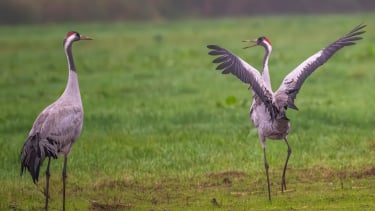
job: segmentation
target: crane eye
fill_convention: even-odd
[[[77,32],[75,32],[75,35],[77,39],[80,39],[80,34]]]
[[[263,42],[263,40],[266,38],[262,36],[261,38],[260,36],[257,40],[257,43],[258,45]]]
[[[265,38],[266,37],[262,36],[258,38],[259,41],[263,41]]]

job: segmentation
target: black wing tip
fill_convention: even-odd
[[[207,48],[211,50],[208,54],[214,56],[225,54],[226,50],[217,45],[207,45]]]
[[[226,56],[221,56],[219,57],[218,57],[211,62],[215,63],[219,63],[224,62],[228,59],[227,58]]]
[[[360,24],[352,30],[356,31],[360,30],[366,27],[367,25],[363,23]]]
[[[362,23],[358,25],[351,30],[348,34],[349,36],[349,34],[353,34],[353,33],[360,31],[360,34],[361,32],[361,34],[365,32],[366,31],[361,31],[359,30],[361,30],[367,26],[367,25]]]
[[[337,47],[340,48],[345,46],[349,46],[357,44],[356,43],[355,41],[358,41],[364,39],[358,35],[362,35],[363,34],[367,31],[359,31],[368,25],[362,24],[360,24],[357,26],[348,33],[332,44],[332,45]]]
[[[220,46],[211,44],[206,46],[208,49],[215,50],[222,50],[222,48]]]
[[[225,61],[220,64],[216,67],[216,70],[225,70],[232,66],[233,62],[229,60],[230,61]]]
[[[20,175],[22,176],[24,172],[24,171],[28,170],[32,178],[34,184],[36,184],[38,181],[39,175],[39,171],[41,164],[42,163],[38,163],[35,165],[39,165],[35,167],[37,168],[30,167],[28,163],[22,162],[21,165],[21,173]]]
[[[227,74],[231,72],[230,67],[231,67],[233,63],[229,58],[228,60],[228,55],[225,55],[229,52],[217,45],[210,45],[212,44],[205,46],[209,49],[211,49],[212,50],[208,52],[209,55],[214,56],[219,56],[213,60],[212,63],[217,64],[219,65],[214,69],[218,70],[222,70],[221,74]]]
[[[38,177],[39,175],[35,177],[33,177],[33,183],[36,184],[37,184],[38,180]]]
[[[297,106],[295,104],[287,106],[290,108],[298,111],[299,110]]]
[[[350,31],[347,35],[351,37],[363,34],[367,31],[359,31],[361,30],[367,26],[367,25],[362,23],[360,24]]]
[[[210,44],[206,46],[207,48],[212,49],[216,49],[217,47],[217,45],[214,45]]]

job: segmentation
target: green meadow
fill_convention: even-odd
[[[293,16],[254,17],[154,22],[129,22],[0,26],[0,150],[0,210],[40,210],[44,208],[45,162],[41,169],[39,181],[35,186],[28,172],[20,177],[20,151],[36,116],[48,105],[58,98],[65,88],[68,72],[62,42],[67,31],[74,30],[95,39],[74,43],[73,50],[85,113],[83,134],[73,146],[68,160],[66,204],[68,210],[375,210],[375,16],[371,14],[353,15]],[[295,102],[300,111],[288,110],[287,114],[291,121],[291,130],[288,138],[292,151],[287,173],[287,192],[281,193],[281,175],[287,151],[284,141],[267,141],[267,155],[269,160],[272,203],[267,200],[267,188],[262,151],[256,130],[250,121],[248,113],[252,98],[247,86],[232,75],[222,75],[211,62],[214,58],[208,55],[207,44],[217,44],[240,56],[260,70],[265,49],[258,47],[244,50],[241,40],[267,36],[273,44],[273,51],[269,64],[274,91],[290,71],[310,56],[348,32],[361,23],[368,24],[363,40],[341,50],[307,79]],[[58,211],[62,206],[62,175],[63,159],[59,158],[51,163],[50,209]]]

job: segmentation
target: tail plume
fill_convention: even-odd
[[[44,161],[45,157],[52,157],[56,159],[57,157],[57,149],[56,151],[52,140],[42,141],[41,140],[38,133],[36,134],[28,137],[24,145],[23,146],[21,154],[21,176],[26,169],[27,168],[31,175],[34,183],[38,181],[40,167]]]

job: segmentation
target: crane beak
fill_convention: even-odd
[[[255,44],[248,46],[242,48],[245,49],[257,46],[258,44],[257,43],[257,39],[253,39],[255,40],[244,40],[241,42],[251,42]]]
[[[93,38],[83,35],[80,35],[80,40],[93,40]]]

